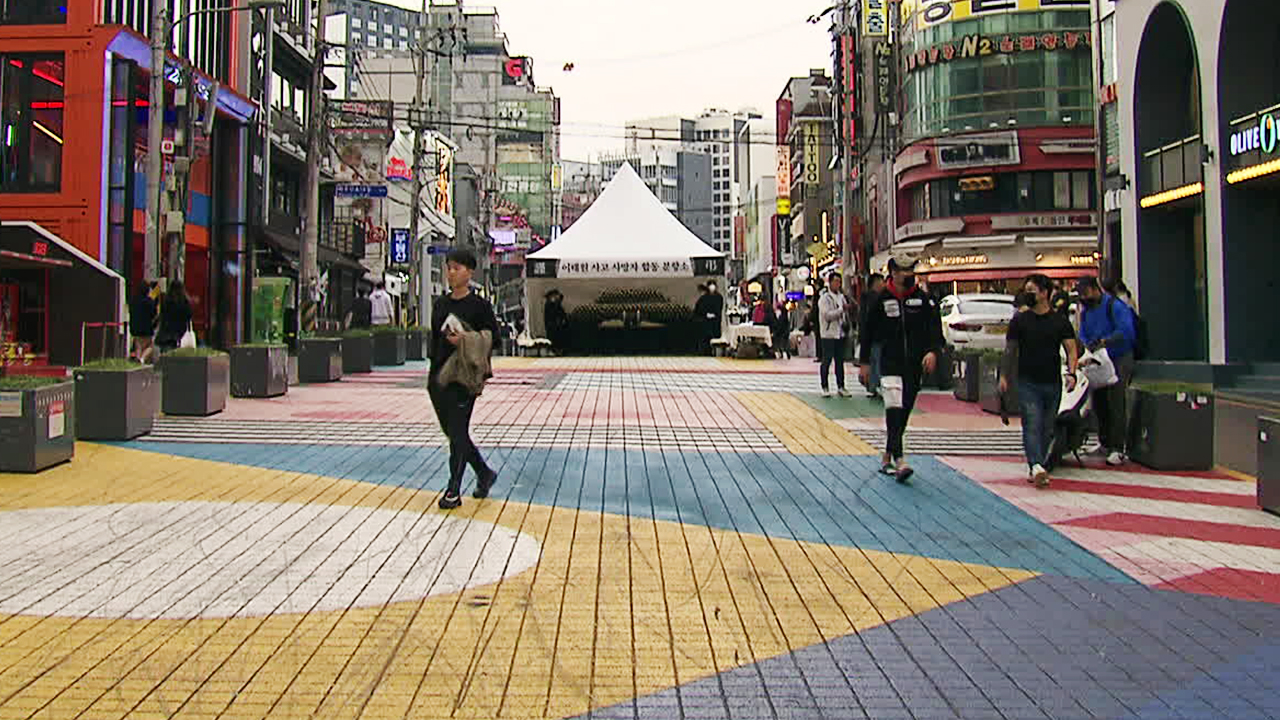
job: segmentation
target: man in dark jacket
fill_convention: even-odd
[[[923,378],[934,372],[945,343],[939,309],[935,300],[915,284],[914,263],[902,257],[892,257],[889,262],[891,277],[882,292],[872,298],[866,314],[860,351],[860,376],[864,386],[870,382],[872,348],[880,344],[881,391],[886,407],[887,448],[882,458],[882,472],[896,477],[897,481],[905,483],[914,472],[904,459],[903,436]]]
[[[1126,460],[1128,418],[1127,413],[1127,394],[1135,366],[1134,350],[1137,342],[1137,316],[1130,307],[1117,297],[1103,292],[1096,278],[1086,277],[1079,281],[1076,288],[1082,303],[1079,325],[1079,339],[1084,346],[1095,352],[1105,348],[1115,367],[1119,380],[1115,385],[1093,391],[1094,410],[1099,422],[1100,449],[1106,457],[1107,465],[1122,466]]]

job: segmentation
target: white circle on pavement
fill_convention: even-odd
[[[452,593],[493,583],[526,570],[537,562],[541,549],[536,539],[499,525],[438,514],[319,504],[159,502],[0,511],[0,613],[45,616],[152,619],[156,618],[247,617],[377,606]]]

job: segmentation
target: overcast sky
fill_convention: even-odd
[[[630,119],[673,114],[692,116],[707,106],[733,110],[753,106],[767,118],[774,118],[773,104],[790,76],[807,74],[809,68],[830,68],[830,43],[825,20],[821,25],[807,24],[806,18],[831,4],[826,0],[654,0],[639,3],[620,0],[503,0],[465,4],[469,7],[498,7],[500,24],[513,54],[533,57],[534,77],[539,86],[553,88],[562,101],[562,157],[584,161],[602,151],[622,148],[622,126]],[[402,7],[421,8],[421,0],[387,0]],[[571,73],[562,70],[569,61],[576,66]]]

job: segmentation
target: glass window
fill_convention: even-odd
[[[1092,179],[1093,172],[1088,171],[1075,171],[1071,173],[1072,185],[1073,209],[1082,210],[1088,210],[1094,208],[1094,193]]]
[[[1072,209],[1071,190],[1071,174],[1068,172],[1055,172],[1053,176],[1054,209],[1061,210],[1067,210]]]
[[[65,72],[63,56],[59,55],[0,55],[0,192],[54,192],[60,189],[62,152],[64,128],[64,92]]]
[[[24,25],[35,24],[66,24],[67,0],[0,0],[0,24]]]

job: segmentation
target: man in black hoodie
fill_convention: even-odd
[[[872,298],[871,306],[865,309],[865,324],[860,345],[860,376],[864,386],[870,382],[872,348],[880,344],[881,393],[886,405],[887,446],[881,462],[882,473],[895,476],[898,482],[905,483],[914,472],[904,459],[903,436],[923,378],[933,374],[945,343],[939,309],[935,300],[915,284],[914,262],[895,256],[889,260],[890,278],[882,292]],[[897,397],[900,386],[901,398]]]

